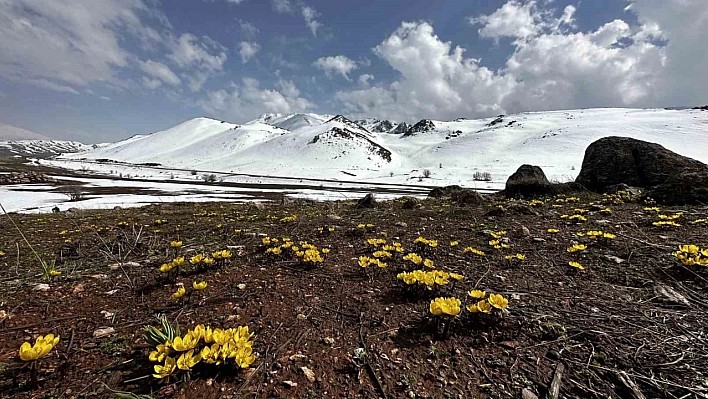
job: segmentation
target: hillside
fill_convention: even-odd
[[[695,244],[706,250],[704,207],[649,208],[627,196],[583,195],[511,202],[493,197],[478,206],[460,207],[450,200],[425,199],[410,210],[399,200],[383,202],[373,209],[356,209],[354,202],[273,202],[261,204],[205,203],[159,204],[140,209],[106,209],[43,215],[11,215],[0,220],[0,393],[13,398],[76,397],[107,398],[119,390],[124,398],[522,398],[550,398],[550,382],[558,378],[561,398],[701,398],[706,392],[708,304],[706,266],[683,263],[674,255],[680,245]],[[232,355],[215,364],[206,357],[184,369],[167,369],[170,378],[157,379],[155,367],[183,358],[189,330],[198,331],[202,325],[221,330],[246,326],[252,336],[248,361],[237,367]],[[37,365],[37,388],[32,389],[32,372],[17,356],[22,343],[52,333],[61,340]],[[155,358],[157,347],[144,339],[144,326],[158,326],[158,313],[179,324],[181,340],[167,343],[167,358]],[[461,301],[455,318],[431,315],[431,300],[453,297]],[[206,334],[191,342],[196,354],[212,343]],[[663,216],[679,221],[674,227],[653,226]],[[622,390],[631,385],[646,396],[629,396]],[[39,258],[55,271],[45,280]],[[565,214],[585,215],[576,221],[560,217]],[[407,280],[403,272],[421,276],[421,280]],[[588,233],[602,229],[601,238]]]
[[[72,153],[76,152],[87,151],[98,148],[98,145],[88,145],[74,141],[52,140],[48,139],[46,140],[27,140],[5,141],[0,141],[0,155],[10,156],[14,155],[29,156],[52,156],[67,153]]]
[[[47,137],[33,132],[25,129],[20,128],[10,125],[0,123],[0,142],[5,141],[28,140],[51,140]]]
[[[477,120],[457,119],[453,121],[422,120],[411,126],[373,119],[362,119],[356,123],[345,118],[311,114],[280,115],[268,114],[242,125],[238,125],[206,118],[193,119],[167,130],[133,138],[104,147],[76,154],[65,155],[67,159],[105,159],[133,163],[157,163],[169,167],[296,177],[337,178],[343,171],[360,179],[401,183],[419,177],[424,169],[432,171],[428,184],[457,184],[470,185],[475,171],[490,172],[496,184],[501,184],[522,162],[540,165],[551,179],[568,180],[577,176],[586,146],[599,138],[612,135],[626,136],[660,144],[673,151],[708,163],[708,133],[708,112],[697,110],[630,109],[587,109],[578,110],[524,113]]]

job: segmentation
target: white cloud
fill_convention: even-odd
[[[479,117],[508,112],[609,106],[638,107],[693,105],[705,102],[704,93],[708,92],[708,83],[699,71],[708,70],[708,54],[705,42],[696,32],[708,31],[708,8],[702,0],[634,0],[629,11],[637,14],[639,24],[631,25],[620,19],[606,23],[589,32],[579,32],[574,26],[575,7],[566,7],[562,13],[547,9],[532,1],[523,3],[511,0],[490,15],[474,17],[471,21],[480,25],[480,36],[496,40],[503,37],[513,37],[513,51],[502,68],[496,71],[486,68],[477,59],[465,57],[465,49],[442,40],[435,35],[431,25],[423,22],[405,23],[373,51],[399,74],[391,84],[338,92],[336,96],[350,113],[415,121],[422,117],[449,119],[461,116]]]
[[[111,98],[107,96],[99,96],[99,99],[106,101],[111,101]]]
[[[249,22],[238,19],[236,20],[239,24],[242,33],[247,37],[255,37],[260,31],[257,27],[250,23]]]
[[[515,0],[511,0],[490,15],[484,15],[477,17],[470,18],[470,23],[483,25],[478,32],[481,37],[491,38],[510,37],[514,37],[523,38],[534,35],[542,28],[539,25],[540,17],[536,9],[536,1],[530,1],[525,4]]]
[[[323,70],[326,76],[331,77],[332,72],[342,75],[346,80],[351,80],[348,75],[352,71],[358,68],[358,66],[356,62],[343,55],[334,56],[322,57],[313,63],[318,69]]]
[[[199,106],[206,112],[216,117],[243,122],[253,119],[264,112],[281,113],[288,113],[303,112],[315,106],[304,98],[300,97],[300,93],[292,81],[280,80],[275,84],[278,90],[270,89],[261,89],[259,81],[252,78],[244,78],[242,85],[232,84],[229,90],[224,89],[208,92],[205,98],[199,101]]]
[[[143,86],[151,90],[153,90],[161,86],[163,82],[159,79],[155,78],[149,78],[145,76],[143,76],[141,80]]]
[[[170,42],[170,53],[166,56],[183,69],[188,70],[183,75],[187,79],[190,89],[194,92],[200,91],[207,80],[222,70],[227,57],[225,48],[217,42],[206,36],[199,38],[189,33],[185,33]]]
[[[306,24],[310,29],[313,35],[313,36],[317,36],[317,30],[323,25],[315,19],[321,15],[313,8],[308,6],[302,6],[302,14]]]
[[[139,38],[146,44],[155,39],[155,30],[144,26],[138,15],[147,13],[147,6],[140,0],[75,0],[69,1],[13,0],[2,0],[0,7],[0,76],[16,81],[29,82],[55,90],[71,92],[94,83],[109,83],[113,85],[122,85],[117,76],[117,70],[128,65],[132,55],[121,46],[121,40],[128,37]]]
[[[374,75],[370,74],[363,74],[358,77],[358,80],[359,86],[364,87],[368,87],[370,83],[368,82],[374,79]]]
[[[144,62],[140,62],[140,69],[152,78],[156,78],[165,83],[175,86],[179,86],[181,83],[181,81],[177,75],[167,66],[159,62],[149,60]]]
[[[271,3],[273,8],[276,12],[283,13],[292,12],[293,8],[289,0],[271,0]]]
[[[247,63],[260,49],[260,45],[255,42],[247,42],[243,41],[245,42],[240,42],[239,47],[239,51],[241,58],[243,64]]]

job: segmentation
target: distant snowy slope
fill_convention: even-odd
[[[551,179],[573,179],[580,170],[585,148],[599,138],[612,135],[625,136],[658,143],[671,150],[708,163],[708,112],[697,110],[586,109],[578,110],[524,113],[477,120],[458,119],[454,121],[421,120],[409,129],[399,129],[397,134],[391,134],[399,123],[364,118],[354,122],[340,116],[305,114],[284,115],[267,114],[241,126],[206,118],[194,119],[164,131],[133,138],[78,154],[67,154],[66,158],[108,159],[132,163],[152,162],[179,168],[301,177],[340,178],[343,171],[360,179],[399,183],[417,179],[424,169],[431,169],[432,176],[425,184],[442,184],[485,185],[471,181],[474,171],[490,171],[498,187],[522,162],[542,166]]]
[[[42,155],[58,155],[64,153],[71,153],[90,150],[96,148],[96,146],[87,145],[79,142],[72,141],[50,140],[18,140],[16,141],[0,141],[0,154],[7,155],[21,155],[25,156]]]
[[[52,140],[45,136],[32,132],[28,130],[5,124],[0,124],[0,142],[5,141],[30,140]]]

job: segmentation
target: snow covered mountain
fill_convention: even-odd
[[[0,141],[0,155],[44,156],[49,156],[58,155],[64,153],[71,153],[95,149],[99,145],[88,145],[74,141],[48,140],[27,140],[5,141]]]
[[[424,182],[431,185],[453,184],[476,185],[472,177],[475,171],[490,172],[495,182],[503,182],[522,163],[540,165],[551,179],[570,180],[579,172],[585,149],[592,142],[602,137],[614,135],[625,136],[658,143],[673,151],[708,163],[708,112],[699,110],[631,109],[585,109],[578,110],[524,113],[477,120],[457,119],[453,121],[422,120],[412,126],[372,119],[352,121],[342,116],[307,114],[282,115],[268,114],[242,125],[205,118],[192,119],[167,130],[132,138],[103,147],[62,156],[67,159],[105,159],[133,163],[158,163],[167,167],[265,175],[359,180],[400,183],[420,178],[424,169],[431,170],[431,177]]]

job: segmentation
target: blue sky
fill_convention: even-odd
[[[708,13],[703,0],[467,0],[449,1],[389,0],[383,1],[249,0],[0,0],[0,122],[54,137],[89,142],[111,141],[164,129],[199,115],[243,123],[265,112],[341,113],[354,118],[366,116],[413,122],[423,118],[442,119],[483,117],[510,112],[607,106],[648,107],[696,105],[707,103],[708,85],[699,72],[708,69],[707,46],[699,34],[708,30]]]

